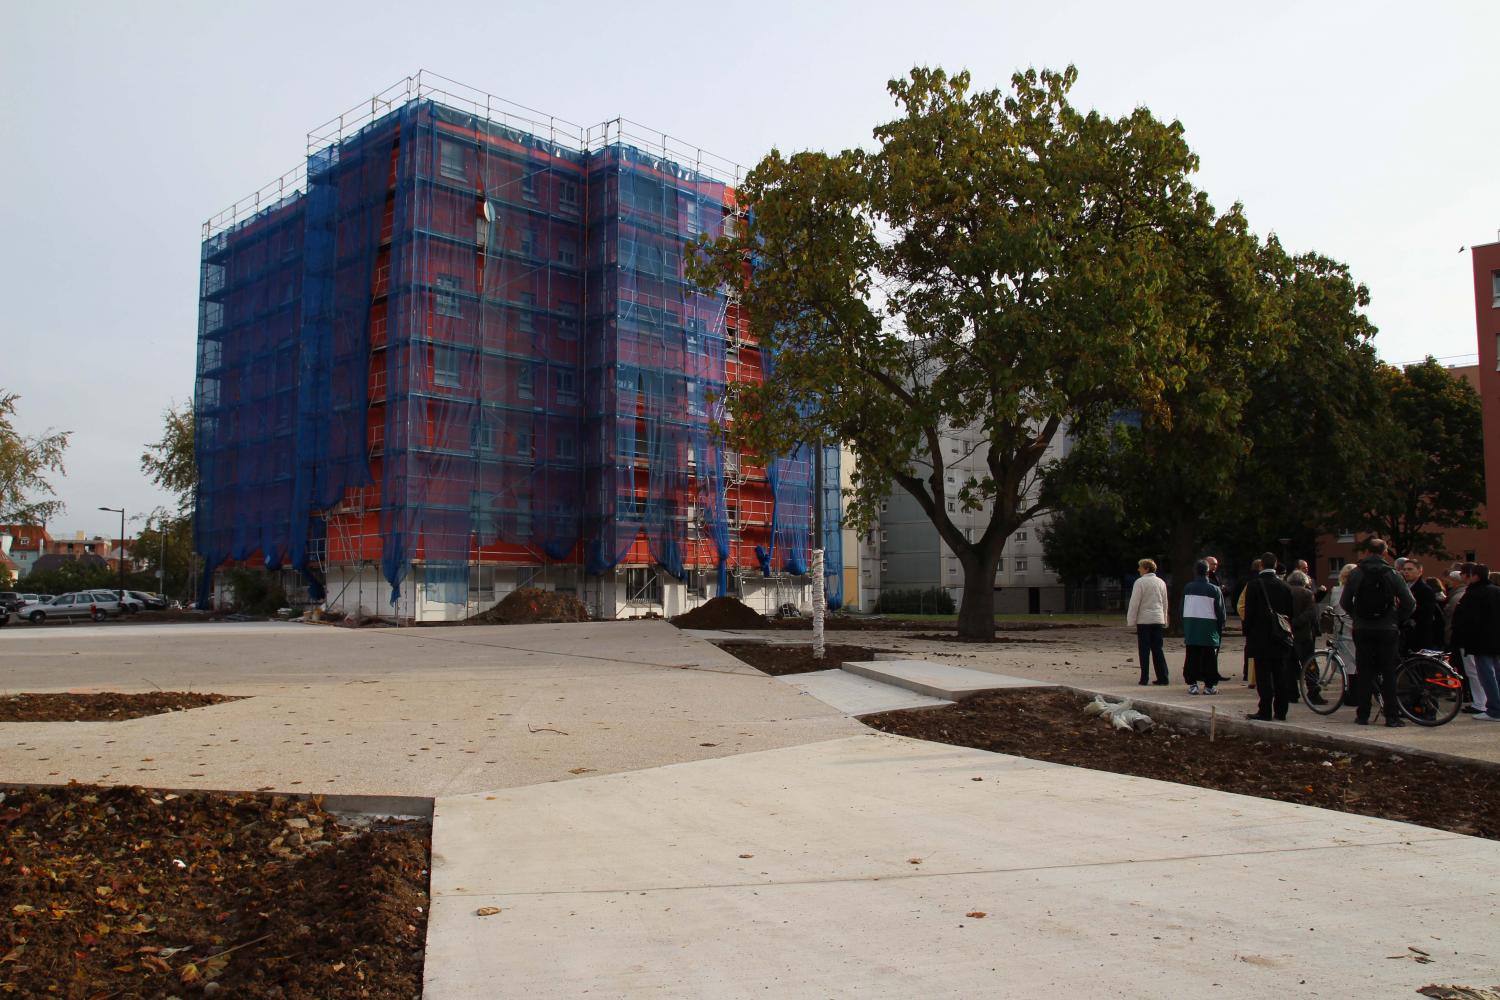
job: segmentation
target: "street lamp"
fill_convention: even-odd
[[[126,577],[124,552],[125,512],[124,507],[119,509],[100,506],[98,510],[108,512],[118,512],[121,516],[119,540],[118,538],[119,552],[120,588],[120,598],[123,603],[125,596],[125,587]]]

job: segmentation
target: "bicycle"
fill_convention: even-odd
[[[1432,727],[1444,725],[1457,716],[1463,701],[1463,678],[1448,662],[1446,652],[1428,649],[1416,651],[1403,659],[1396,668],[1397,708],[1402,716],[1421,726]],[[1303,703],[1318,715],[1329,716],[1343,704],[1348,687],[1347,665],[1337,647],[1330,645],[1316,651],[1298,672],[1298,684]],[[1378,715],[1386,712],[1379,690],[1371,692]],[[1321,704],[1308,697],[1310,692],[1323,696]]]

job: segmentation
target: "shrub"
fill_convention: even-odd
[[[935,587],[924,590],[914,589],[882,591],[875,607],[875,612],[885,614],[956,614],[956,605],[951,595],[944,589]]]
[[[229,582],[234,595],[234,605],[238,611],[249,614],[262,615],[273,615],[282,608],[287,606],[287,596],[277,576],[267,571],[237,568],[229,572]]]

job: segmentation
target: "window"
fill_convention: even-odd
[[[563,369],[553,371],[553,386],[556,394],[560,399],[576,401],[576,383],[574,371]]]
[[[456,349],[452,347],[437,345],[434,350],[433,382],[435,386],[450,387],[457,387],[461,385],[460,377],[458,353]]]
[[[495,437],[493,419],[487,415],[482,413],[474,424],[471,433],[471,445],[474,451],[483,454],[489,454],[495,452]]]
[[[535,257],[537,253],[538,235],[536,229],[529,227],[521,230],[520,241],[520,254],[527,257]]]
[[[880,533],[880,541],[883,543],[887,542],[888,538],[888,532],[883,530]]]
[[[578,308],[576,304],[570,303],[560,303],[558,307],[559,318],[557,322],[557,332],[560,337],[571,340],[578,337]]]
[[[1464,557],[1466,562],[1476,562],[1477,554],[1475,550],[1467,550]]]
[[[1492,271],[1492,303],[1495,308],[1500,308],[1500,270]]]
[[[662,585],[660,576],[654,567],[638,567],[625,569],[626,604],[662,604]]]
[[[456,179],[464,179],[466,175],[465,166],[465,158],[463,146],[456,142],[444,139],[439,141],[440,159],[440,174],[444,177]]]
[[[532,399],[534,392],[534,381],[533,366],[529,363],[523,362],[517,366],[517,392],[519,397],[523,399]]]
[[[516,431],[515,439],[516,441],[516,455],[523,457],[530,457],[532,454],[532,436],[529,429],[521,429]]]
[[[497,537],[498,527],[495,511],[496,496],[493,492],[475,491],[471,494],[471,515],[475,532],[483,544]],[[474,571],[480,567],[471,567],[470,590],[480,589],[475,587]],[[492,589],[492,578],[490,583],[482,589],[487,591]]]
[[[571,435],[560,435],[556,442],[556,456],[563,459],[573,459],[575,456],[575,449],[574,440]]]
[[[1328,568],[1330,575],[1337,575],[1340,571],[1342,567],[1342,561],[1337,557],[1331,557],[1328,561]]]
[[[1351,529],[1342,528],[1337,531],[1337,540],[1341,543],[1353,543],[1355,540],[1354,534]]]
[[[559,204],[566,211],[576,211],[579,206],[579,187],[576,181],[562,180],[559,183]]]
[[[956,512],[956,505],[954,501],[950,500],[946,503],[946,508],[949,513],[952,513]]]
[[[948,567],[948,575],[957,575],[957,566],[950,564]]]
[[[1025,558],[1016,558],[1014,561],[1014,567],[1016,572],[1023,572],[1027,570],[1028,566],[1028,560]]]
[[[577,262],[577,247],[575,241],[564,239],[559,242],[557,254],[558,262],[565,266],[575,266]]]
[[[487,603],[493,599],[495,567],[491,565],[471,565],[469,571],[469,601],[476,603]],[[494,537],[492,529],[488,537]],[[487,496],[486,493],[479,496]]]
[[[1026,541],[1028,538],[1028,531],[1025,529],[1021,529],[1016,532],[1014,536],[1016,541]]]
[[[536,182],[536,176],[537,172],[528,168],[524,168],[520,181],[521,190],[523,198],[529,201],[537,201]]]
[[[888,568],[888,560],[882,559],[880,562],[880,569],[882,573],[887,572]]]
[[[889,502],[886,500],[882,500],[880,504],[880,512],[884,513],[888,512],[889,506]]]
[[[460,278],[454,275],[438,274],[435,279],[438,290],[435,296],[434,311],[436,315],[454,317],[458,317],[462,315],[459,293],[463,286]]]
[[[534,332],[533,312],[535,305],[535,295],[526,291],[518,296],[519,309],[517,317],[517,327],[520,332],[529,333]]]
[[[524,539],[531,536],[531,502],[529,496],[517,496],[516,501],[516,536]]]

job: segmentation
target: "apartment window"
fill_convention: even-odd
[[[466,175],[464,150],[462,145],[453,141],[444,139],[439,141],[440,159],[440,174],[444,177],[455,179],[464,179]]]
[[[956,505],[954,501],[950,500],[946,503],[946,508],[949,513],[956,513]]]
[[[534,394],[534,377],[532,364],[523,362],[517,366],[517,392],[519,397],[523,399],[532,399]]]
[[[561,207],[566,210],[576,211],[579,206],[579,187],[576,181],[562,180],[559,184],[559,202]]]
[[[471,444],[474,451],[483,454],[492,454],[495,450],[495,431],[493,422],[489,416],[482,414],[474,424],[471,434]]]
[[[957,575],[957,566],[950,564],[947,569],[949,575]]]
[[[1492,303],[1495,308],[1500,308],[1500,270],[1492,271]]]
[[[517,430],[515,437],[516,443],[516,454],[521,457],[530,457],[532,454],[532,436],[529,429]]]
[[[487,603],[493,599],[495,567],[491,565],[471,565],[469,571],[469,600],[474,603]],[[487,537],[493,538],[494,534],[492,529]]]
[[[571,435],[560,435],[556,442],[556,451],[557,457],[572,460],[575,456],[575,449],[574,440]]]
[[[533,311],[535,307],[535,295],[526,291],[518,296],[519,308],[517,319],[517,324],[519,332],[530,333],[534,331]]]
[[[461,279],[455,275],[439,274],[434,281],[439,291],[435,294],[434,309],[435,315],[454,317],[461,317],[462,313],[459,292],[463,288]]]
[[[557,254],[559,263],[565,266],[575,266],[577,262],[577,247],[575,241],[563,239],[559,242]]]
[[[1025,529],[1016,531],[1014,537],[1016,541],[1026,541],[1028,538],[1028,531]]]
[[[1023,572],[1027,570],[1028,566],[1028,560],[1024,558],[1017,558],[1014,562],[1014,567],[1016,572]]]
[[[1353,543],[1355,540],[1354,534],[1351,529],[1342,528],[1337,531],[1337,538],[1340,543]]]
[[[530,257],[535,257],[537,253],[538,235],[536,229],[528,227],[522,230],[520,237],[520,252],[523,256]]]
[[[523,538],[531,536],[531,502],[529,496],[517,496],[516,501],[516,535]]]
[[[471,495],[471,506],[475,532],[481,539],[486,541],[494,539],[499,534],[495,509],[496,496],[493,492],[474,491]],[[481,567],[471,567],[470,591],[478,589],[488,590],[492,589],[492,585],[482,588],[476,588],[473,573]]]
[[[885,500],[881,500],[879,511],[882,513],[888,512],[889,502]]]
[[[435,386],[450,387],[457,387],[461,385],[458,353],[455,348],[438,345],[434,347],[434,369],[433,382]]]
[[[1340,571],[1342,567],[1342,563],[1340,559],[1336,557],[1331,557],[1328,561],[1328,570],[1330,575],[1337,575]]]
[[[888,538],[888,532],[883,530],[880,533],[880,541],[883,543],[887,542]]]
[[[522,196],[529,201],[537,201],[536,182],[536,176],[537,172],[530,169],[523,169],[520,183]]]
[[[557,333],[561,338],[572,340],[578,337],[578,308],[576,304],[570,303],[560,303],[558,307]]]
[[[627,604],[662,604],[662,585],[660,576],[654,567],[639,567],[625,569],[626,600]]]
[[[576,401],[576,380],[574,371],[562,369],[553,371],[553,387],[557,396],[562,400]]]
[[[888,568],[888,560],[881,559],[880,564],[880,569],[882,573],[887,572]]]

